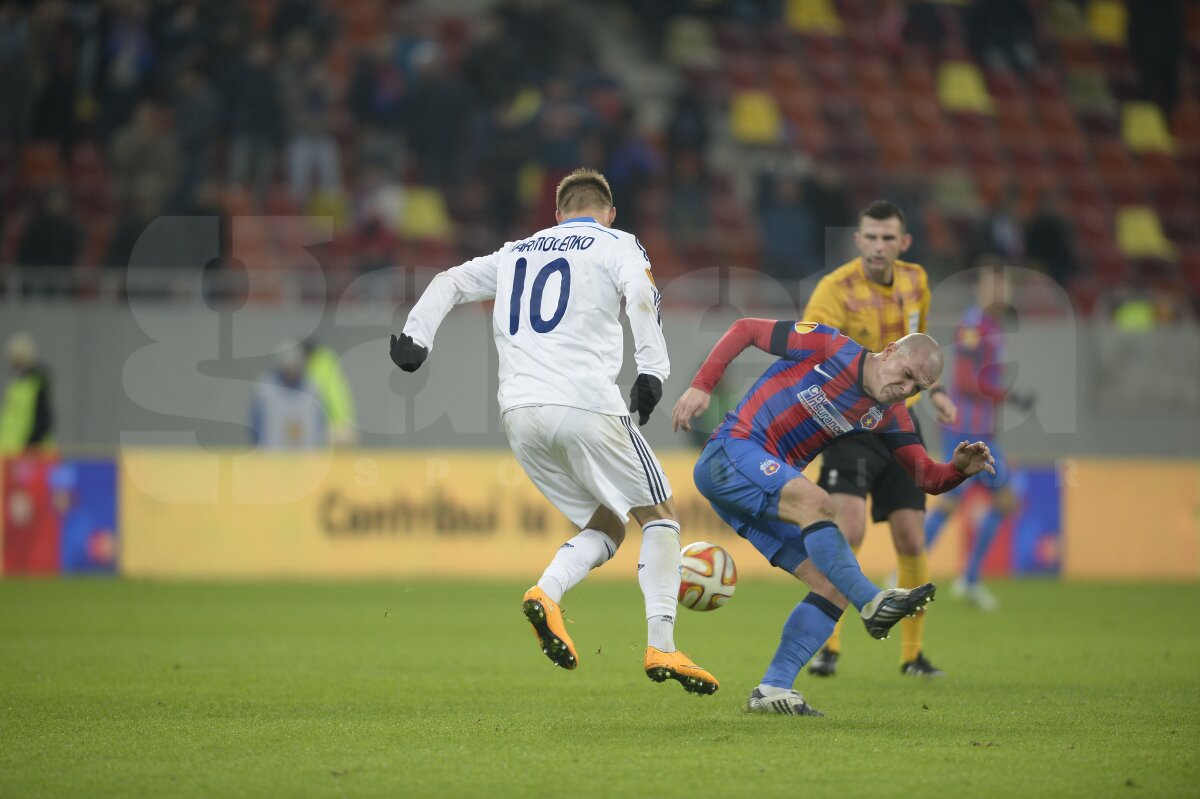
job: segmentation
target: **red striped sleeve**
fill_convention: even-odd
[[[691,383],[691,387],[710,393],[719,382],[730,362],[745,349],[752,345],[764,351],[771,352],[772,335],[777,323],[773,320],[753,318],[744,318],[735,321],[713,348]]]

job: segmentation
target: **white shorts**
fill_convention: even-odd
[[[627,522],[630,508],[654,506],[672,497],[669,482],[653,452],[629,417],[607,415],[566,406],[546,405],[514,408],[504,413],[502,420],[512,451],[528,476],[545,497],[577,526],[583,528],[602,504]]]

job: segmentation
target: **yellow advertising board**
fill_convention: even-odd
[[[121,571],[128,576],[153,578],[368,577],[470,577],[535,579],[561,543],[575,533],[573,527],[538,492],[509,453],[495,451],[353,452],[297,454],[218,453],[193,450],[125,449],[120,456]],[[674,489],[685,543],[704,539],[729,549],[742,576],[778,573],[755,550],[719,520],[693,486],[694,453],[668,453],[662,462]],[[866,572],[881,576],[895,567],[887,526],[876,525],[869,533],[861,558]],[[596,576],[634,579],[641,532],[631,523],[628,541]],[[936,572],[951,573],[959,555],[954,545],[941,546],[930,564]]]
[[[1074,579],[1132,579],[1155,578],[1194,579],[1200,576],[1200,463],[1192,461],[1107,460],[1069,460],[1064,475],[1064,531],[1062,576]]]

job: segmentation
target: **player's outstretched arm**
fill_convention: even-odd
[[[507,243],[504,248],[488,256],[482,256],[440,273],[432,280],[410,312],[401,336],[392,336],[391,355],[393,362],[406,371],[415,371],[425,359],[432,348],[437,329],[451,309],[459,304],[495,299],[499,257],[511,246]]]
[[[994,459],[986,445],[981,442],[970,443],[963,441],[957,446],[949,463],[934,462],[914,434],[909,434],[907,443],[892,449],[898,462],[912,477],[920,489],[929,494],[941,494],[956,487],[969,477],[981,471],[987,471],[994,474]],[[885,436],[884,440],[890,445],[903,436]]]
[[[772,352],[772,337],[778,323],[774,320],[754,318],[744,318],[735,321],[712,349],[691,383],[692,387],[710,394],[719,382],[729,364],[744,350],[752,346],[767,352]]]

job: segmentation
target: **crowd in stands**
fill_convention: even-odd
[[[842,262],[836,231],[855,225],[857,207],[883,195],[905,207],[915,242],[909,257],[944,275],[990,253],[1046,271],[1087,311],[1112,289],[1200,294],[1200,5],[1192,0],[942,0],[729,0],[630,0],[583,4],[554,0],[498,0],[477,14],[445,3],[374,0],[137,0],[0,2],[0,264],[104,273],[125,268],[145,227],[162,215],[323,217],[333,219],[331,238],[313,249],[326,272],[351,276],[398,264],[446,267],[549,223],[556,180],[579,164],[601,168],[612,182],[620,226],[639,235],[664,277],[719,264],[758,269],[784,282],[801,279]],[[674,77],[670,98],[655,97],[605,55],[601,28],[611,23]],[[289,269],[264,240],[226,235],[232,257],[255,269]]]

